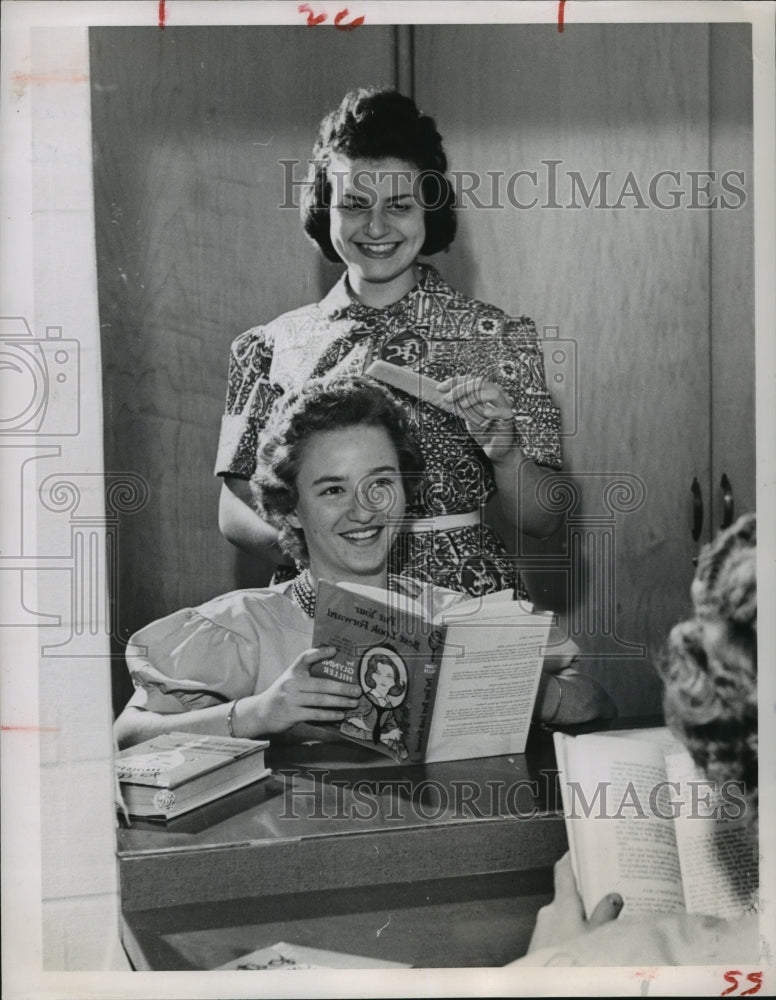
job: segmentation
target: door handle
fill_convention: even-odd
[[[720,486],[722,493],[722,519],[721,528],[724,529],[728,527],[732,524],[734,516],[734,502],[732,486],[726,474],[724,472],[721,477]]]
[[[704,511],[701,487],[698,478],[694,477],[691,485],[692,501],[693,508],[692,517],[692,538],[695,542],[699,541],[702,532],[704,516]]]

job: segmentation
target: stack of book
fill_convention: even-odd
[[[264,760],[264,751],[269,745],[268,741],[229,738],[187,733],[173,733],[158,736],[119,752],[115,757],[115,770],[125,810],[130,816],[165,821],[233,792],[270,774]]]

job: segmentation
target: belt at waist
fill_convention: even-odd
[[[447,515],[439,515],[427,518],[407,519],[403,521],[400,530],[404,532],[419,533],[435,531],[445,531],[467,527],[478,527],[481,522],[481,513],[478,509],[467,513]]]

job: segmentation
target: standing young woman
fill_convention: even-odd
[[[235,545],[277,562],[277,531],[254,514],[249,497],[257,436],[279,396],[324,373],[362,374],[373,360],[383,360],[441,383],[441,407],[396,390],[423,451],[427,475],[407,510],[407,519],[396,549],[395,571],[475,595],[512,586],[526,596],[503,540],[481,520],[485,504],[496,494],[506,518],[522,533],[545,537],[557,527],[557,518],[537,504],[535,489],[544,467],[560,468],[559,415],[546,390],[541,352],[533,322],[525,317],[512,319],[499,309],[458,293],[418,257],[444,250],[453,240],[456,227],[453,189],[446,175],[447,159],[434,121],[398,92],[357,90],[346,95],[340,106],[323,119],[313,152],[311,182],[302,203],[303,226],[327,259],[346,264],[345,275],[321,302],[298,309],[239,336],[231,347],[228,392],[216,470],[224,478],[219,511],[219,528]]]

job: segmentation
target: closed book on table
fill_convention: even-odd
[[[167,820],[228,794],[267,776],[271,771],[265,766],[264,753],[269,741],[241,739],[179,732],[161,735],[119,752],[115,757],[115,770],[125,808],[129,815],[148,819]]]

